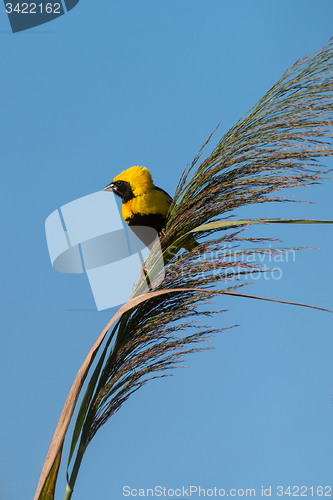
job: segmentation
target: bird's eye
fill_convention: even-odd
[[[122,185],[122,181],[120,180],[116,181],[115,183],[117,186],[121,186]]]

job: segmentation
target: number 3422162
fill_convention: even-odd
[[[6,3],[6,12],[9,14],[14,12],[23,14],[23,13],[27,14],[46,13],[61,14],[60,7],[60,3],[47,3],[46,5],[33,3],[27,4],[29,3],[20,3],[14,4],[10,3]]]

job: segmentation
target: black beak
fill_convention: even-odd
[[[115,187],[114,183],[111,183],[107,185],[103,190],[105,191],[109,191],[113,192],[115,191]]]

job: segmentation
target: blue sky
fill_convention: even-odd
[[[32,499],[57,421],[75,375],[91,345],[110,318],[111,312],[77,311],[95,307],[86,276],[64,275],[52,270],[45,241],[44,223],[49,214],[64,204],[102,189],[116,174],[132,165],[144,165],[151,170],[155,183],[173,194],[181,172],[219,122],[216,141],[263,95],[296,60],[321,48],[332,36],[333,3],[302,0],[238,0],[232,3],[221,0],[152,0],[100,1],[82,0],[72,11],[51,23],[12,35],[4,7],[0,10],[1,126],[2,294],[1,404],[0,499],[13,500]],[[204,488],[255,488],[259,497],[262,488],[271,486],[273,499],[277,486],[330,486],[333,481],[333,413],[332,316],[328,313],[277,304],[226,297],[217,302],[217,307],[229,310],[211,321],[216,327],[239,326],[221,333],[212,341],[213,350],[187,358],[187,369],[176,370],[173,377],[151,382],[133,396],[96,436],[85,455],[73,498],[82,500],[123,498],[123,487],[139,488],[200,486]],[[295,261],[280,263],[282,279],[261,280],[247,288],[248,293],[284,300],[308,303],[332,309],[332,230],[329,226],[267,227],[251,229],[251,234],[281,238],[283,245],[317,247],[297,253]],[[328,178],[322,185],[289,193],[297,198],[311,200],[317,205],[263,205],[238,212],[239,217],[250,216],[332,219],[331,182]],[[64,498],[65,472],[61,468],[56,499]]]

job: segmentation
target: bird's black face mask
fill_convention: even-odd
[[[133,198],[134,198],[134,195],[129,182],[119,180],[114,182],[113,182],[106,186],[103,190],[106,191],[111,191],[113,192],[121,198],[123,203],[127,203],[129,201]]]

